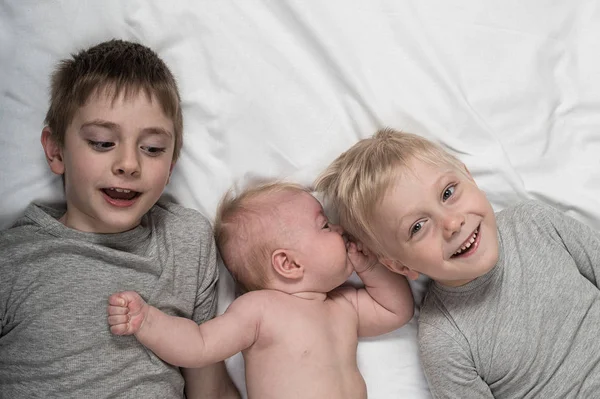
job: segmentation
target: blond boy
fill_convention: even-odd
[[[385,129],[368,139],[362,140],[336,159],[317,181],[317,187],[339,212],[341,226],[375,252],[387,269],[414,279],[423,273],[433,279],[421,309],[419,324],[419,346],[425,373],[434,398],[593,398],[600,392],[600,346],[596,344],[600,321],[600,294],[598,276],[600,272],[600,234],[549,206],[532,201],[526,201],[495,214],[490,204],[463,164],[440,147],[421,137]]]
[[[151,299],[153,304],[171,314],[191,318],[198,323],[211,318],[215,313],[217,272],[215,246],[209,222],[197,212],[171,203],[158,202],[181,150],[183,125],[178,88],[169,68],[151,49],[139,44],[112,39],[81,51],[60,63],[52,77],[50,105],[41,137],[46,159],[51,171],[63,177],[66,204],[63,209],[31,204],[13,227],[0,233],[0,328],[0,396],[8,398],[54,397],[59,398],[101,398],[105,397],[180,398],[184,397],[184,379],[179,369],[162,362],[135,340],[112,336],[104,322],[106,297],[115,290],[136,289]],[[185,392],[188,398],[208,398],[239,397],[221,363],[202,369],[182,370],[186,379]]]
[[[390,272],[358,244],[348,241],[341,228],[329,222],[319,202],[303,188],[285,183],[272,183],[249,189],[236,198],[226,197],[220,206],[216,226],[217,245],[228,268],[236,279],[250,291],[236,299],[223,315],[199,326],[190,320],[169,316],[146,304],[137,293],[127,292],[113,295],[109,300],[108,321],[114,334],[135,334],[136,338],[168,363],[185,367],[201,367],[224,359],[242,351],[245,361],[248,398],[366,399],[366,386],[356,364],[357,338],[382,334],[398,328],[411,319],[413,312],[412,296],[405,277]],[[360,289],[342,285],[354,270],[366,285]]]

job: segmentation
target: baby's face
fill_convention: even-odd
[[[399,176],[385,197],[377,215],[378,226],[387,258],[381,261],[391,269],[413,278],[422,273],[443,284],[451,286],[462,285],[484,274],[493,268],[498,258],[498,242],[495,217],[492,207],[484,194],[466,171],[458,171],[452,166],[437,167],[415,159],[410,162],[410,168]]]
[[[309,193],[302,192],[288,194],[280,207],[281,214],[290,237],[291,248],[297,259],[320,285],[319,290],[327,292],[345,282],[354,269],[347,256],[346,243],[342,228],[329,222],[320,203]]]

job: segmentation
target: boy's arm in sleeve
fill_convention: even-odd
[[[356,272],[364,284],[364,288],[356,289],[352,287],[343,287],[339,289],[340,293],[354,305],[358,315],[358,337],[376,336],[390,332],[406,324],[412,317],[414,313],[414,301],[408,282],[404,276],[390,271],[378,261],[376,257],[360,244],[349,243],[348,255],[354,266]]]
[[[225,363],[222,361],[200,368],[182,368],[181,371],[185,380],[185,394],[187,399],[240,399],[241,397],[237,389],[234,385],[225,367]]]
[[[551,234],[563,244],[573,259],[580,273],[587,279],[596,286],[600,288],[600,232],[581,222],[571,217],[549,205],[538,203],[538,210],[549,222],[552,229]]]
[[[419,322],[419,351],[424,372],[433,398],[440,399],[494,399],[489,387],[480,377],[477,372],[468,350],[464,349],[458,342],[449,335],[434,326]]]
[[[205,236],[201,238],[203,244],[199,264],[202,273],[199,277],[195,306],[192,318],[199,324],[215,316],[217,301],[217,283],[219,275],[217,251],[211,228],[207,225]],[[239,399],[240,395],[227,372],[224,361],[222,361],[200,368],[180,368],[185,381],[185,390],[186,398],[191,399],[210,398]]]

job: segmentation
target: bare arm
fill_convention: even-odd
[[[340,289],[342,294],[355,306],[359,318],[358,335],[364,337],[380,335],[394,330],[405,324],[412,318],[414,311],[414,303],[409,284],[405,277],[390,271],[377,261],[377,258],[359,244],[352,243],[348,250],[348,255],[353,264],[358,275],[364,283],[365,287],[357,290],[351,287],[344,287]]]
[[[240,395],[226,370],[224,362],[219,362],[200,368],[189,369],[183,368],[181,370],[185,380],[185,394],[187,399],[240,399]]]
[[[109,299],[108,318],[112,334],[123,335],[134,334],[139,341],[166,362],[180,367],[199,368],[221,361],[249,347],[254,343],[258,329],[259,314],[253,304],[252,297],[242,296],[232,303],[226,312],[222,315],[198,325],[193,321],[185,318],[170,316],[149,305],[136,292],[124,292],[112,295]]]

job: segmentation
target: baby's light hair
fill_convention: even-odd
[[[338,214],[340,223],[345,230],[362,242],[379,255],[386,255],[375,227],[377,207],[381,205],[385,195],[400,175],[409,170],[409,161],[416,159],[437,166],[451,166],[461,173],[466,173],[466,169],[458,159],[433,142],[416,135],[386,128],[377,131],[372,137],[361,140],[333,161],[317,179],[315,183],[316,190],[323,193],[324,198]]]
[[[276,194],[287,192],[305,192],[310,193],[309,189],[297,184],[281,181],[257,182],[247,187],[236,197],[232,188],[226,193],[219,204],[215,220],[214,232],[217,247],[226,266],[238,284],[247,291],[264,289],[269,280],[269,272],[271,264],[271,256],[277,245],[280,232],[276,225],[278,206],[275,202],[278,198]]]

